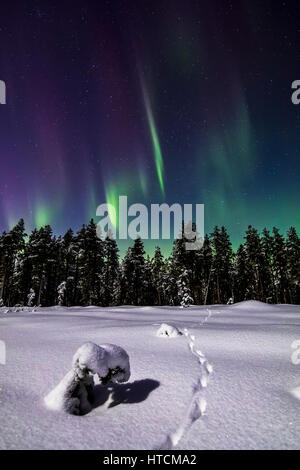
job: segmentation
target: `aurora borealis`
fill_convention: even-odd
[[[0,8],[0,79],[6,83],[7,104],[0,106],[0,230],[6,230],[23,216],[28,230],[50,223],[56,234],[62,234],[70,227],[75,231],[92,217],[96,218],[96,207],[103,202],[115,203],[120,195],[128,195],[128,203],[205,204],[205,227],[208,232],[216,225],[226,225],[236,248],[249,224],[261,229],[276,226],[284,233],[292,224],[300,231],[299,190],[300,108],[291,103],[291,83],[299,78],[300,42],[299,6],[297,2],[223,1],[117,1],[60,1],[2,2]],[[157,242],[148,242],[149,252]],[[167,250],[169,245],[160,243]]]

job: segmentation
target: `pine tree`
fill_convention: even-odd
[[[285,247],[285,242],[283,236],[280,234],[278,229],[274,227],[273,230],[273,265],[275,282],[276,302],[279,303],[288,303],[289,299],[288,287],[287,268],[287,255]]]
[[[240,245],[235,259],[234,268],[234,288],[233,286],[234,294],[234,302],[240,302],[248,299],[252,297],[249,297],[249,286],[251,283],[249,265],[248,267],[247,255],[246,251],[243,245]]]
[[[121,274],[120,287],[121,293],[120,297],[122,302],[129,305],[143,305],[145,302],[145,291],[146,287],[145,270],[145,252],[143,243],[139,237],[134,242],[133,247],[129,247],[124,258],[121,269]]]
[[[90,222],[87,226],[83,225],[82,229],[79,231],[76,239],[77,251],[77,257],[76,278],[77,284],[76,288],[77,294],[75,298],[79,300],[80,304],[85,305],[102,305],[104,301],[103,296],[104,270],[104,242],[97,237],[96,225],[92,218]]]
[[[133,282],[132,277],[133,267],[131,251],[132,251],[132,247],[129,247],[127,251],[121,264],[121,272],[119,284],[119,292],[117,292],[119,302],[117,303],[122,304],[129,305],[133,304],[133,299],[134,295],[133,290]]]
[[[103,305],[109,306],[114,305],[118,296],[118,292],[119,272],[120,268],[119,265],[118,249],[116,241],[110,236],[107,236],[104,243],[104,251],[105,261],[104,265],[103,288]]]
[[[298,236],[294,227],[291,227],[287,233],[286,246],[287,268],[287,275],[289,287],[289,295],[292,303],[299,304],[300,302],[300,239]]]
[[[163,276],[164,260],[163,256],[159,247],[156,247],[152,263],[153,282],[156,294],[155,293],[155,298],[154,303],[157,305],[163,305],[163,285],[162,280]]]
[[[232,268],[233,254],[230,239],[226,230],[223,226],[221,230],[216,226],[215,229],[211,236],[214,256],[213,261],[213,267],[212,272],[214,280],[215,290],[215,303],[227,303],[228,299],[232,296]]]
[[[64,300],[66,288],[66,281],[62,281],[64,282],[60,283],[57,289],[58,295],[58,305],[61,306],[64,304]]]
[[[75,301],[75,287],[78,281],[78,271],[76,271],[77,265],[77,260],[76,239],[73,234],[73,230],[69,229],[60,241],[60,252],[61,268],[59,274],[59,282],[63,282],[65,279],[66,285],[64,297],[64,304],[67,306],[74,305]]]
[[[177,284],[178,276],[174,274],[173,260],[174,259],[170,258],[165,261],[161,276],[161,284],[164,300],[164,305],[179,305],[178,288]]]
[[[26,243],[24,223],[21,219],[14,228],[0,236],[0,303],[8,306],[34,304],[45,306],[60,304],[67,305],[115,305],[120,304],[143,305],[178,305],[190,304],[192,298],[198,304],[227,303],[233,296],[235,301],[255,299],[280,303],[300,303],[300,240],[294,227],[288,231],[286,241],[275,227],[272,235],[265,228],[261,235],[250,225],[246,233],[245,241],[234,256],[229,237],[224,227],[215,229],[211,236],[206,235],[201,250],[186,250],[186,233],[182,232],[182,237],[174,241],[171,258],[165,260],[157,246],[153,259],[146,258],[143,244],[140,239],[135,240],[134,245],[128,249],[123,261],[119,264],[117,243],[109,237],[104,242],[97,237],[96,227],[93,220],[81,229],[75,237],[70,229],[62,238],[53,236],[51,226],[46,226],[32,232]]]
[[[186,269],[181,271],[181,273],[177,282],[178,290],[178,295],[181,307],[185,308],[190,306],[190,305],[194,303],[189,283],[189,275],[187,270]]]
[[[150,306],[155,304],[157,292],[154,283],[152,268],[152,263],[150,258],[148,254],[145,261],[145,263],[143,275],[143,285],[142,304]]]
[[[267,296],[267,292],[264,287],[264,283],[265,263],[263,249],[260,237],[257,230],[251,226],[249,226],[246,232],[246,241],[245,246],[247,257],[247,262],[249,271],[249,275],[248,298],[255,300],[265,301]]]
[[[172,254],[172,275],[177,278],[181,273],[183,269],[187,270],[189,277],[189,283],[193,297],[197,294],[195,294],[199,289],[199,280],[197,277],[197,264],[199,252],[201,251],[201,246],[199,246],[199,249],[188,249],[192,241],[193,242],[198,242],[198,238],[195,223],[190,222],[186,224],[182,221],[182,225],[180,237],[174,240]]]
[[[139,237],[134,242],[134,244],[132,248],[128,250],[126,262],[126,283],[128,291],[126,297],[126,303],[137,305],[143,305],[143,297],[145,285],[144,283],[145,279],[144,276],[145,260],[144,256],[145,254],[143,242]]]
[[[24,255],[26,267],[24,271],[25,278],[22,283],[23,285],[27,285],[27,293],[32,287],[36,294],[36,304],[44,306],[54,305],[56,297],[56,280],[55,276],[57,248],[55,239],[52,235],[52,228],[48,225],[37,230],[34,230],[30,236],[28,244],[26,245]]]
[[[199,278],[201,281],[201,302],[205,305],[214,303],[213,302],[212,275],[213,271],[213,254],[210,240],[208,235],[205,235],[203,246],[200,252],[198,257],[199,263]]]
[[[264,257],[263,268],[263,282],[265,295],[266,299],[269,303],[275,301],[275,287],[273,267],[273,238],[268,230],[264,227],[262,234],[261,240],[263,257]]]
[[[17,264],[25,245],[25,231],[23,218],[16,225],[9,233],[4,232],[0,238],[0,298],[2,298],[5,305],[10,306],[14,304],[14,297],[16,294],[16,272]]]
[[[27,304],[30,308],[32,306],[35,298],[35,291],[31,288],[27,296],[28,301]]]

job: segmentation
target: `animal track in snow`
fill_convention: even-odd
[[[200,349],[196,349],[195,344],[195,336],[190,333],[186,327],[183,332],[183,333],[187,340],[189,349],[192,355],[196,357],[199,365],[199,375],[192,388],[192,396],[185,415],[176,431],[167,435],[165,441],[156,449],[161,450],[172,450],[177,446],[184,435],[190,428],[194,422],[204,416],[206,410],[207,404],[205,396],[205,392],[209,382],[210,377],[213,371],[213,366],[208,361],[204,353]],[[210,318],[212,314],[210,309],[207,309],[207,314],[200,324],[202,326]]]

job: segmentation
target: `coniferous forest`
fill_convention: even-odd
[[[290,228],[285,237],[275,227],[271,232],[265,229],[260,233],[250,225],[241,244],[235,253],[226,229],[216,227],[211,235],[206,235],[201,249],[197,251],[185,251],[185,238],[174,240],[171,256],[165,259],[158,246],[152,258],[146,255],[142,239],[136,239],[121,261],[119,256],[117,242],[108,238],[103,241],[97,237],[96,226],[93,220],[74,235],[71,229],[62,237],[55,237],[49,225],[35,230],[27,237],[22,218],[13,229],[0,236],[0,304],[7,307],[20,306],[47,306],[60,305],[65,306],[159,305],[223,304],[253,299],[271,303],[300,303],[300,240],[294,227]]]

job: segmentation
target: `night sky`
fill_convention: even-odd
[[[127,195],[129,203],[205,203],[205,231],[211,231],[215,225],[226,225],[235,248],[242,239],[249,223],[258,228],[278,226],[283,233],[293,224],[300,232],[300,158],[300,107],[291,103],[291,83],[300,77],[300,4],[292,1],[176,1],[72,1],[0,1],[0,79],[7,83],[7,105],[0,105],[0,230],[9,229],[21,216],[25,219],[27,230],[50,223],[56,234],[62,234],[70,227],[76,231],[95,214],[96,207],[105,201],[114,203],[119,195]],[[151,253],[155,243],[149,242],[146,246]],[[160,243],[166,251],[168,245]]]

